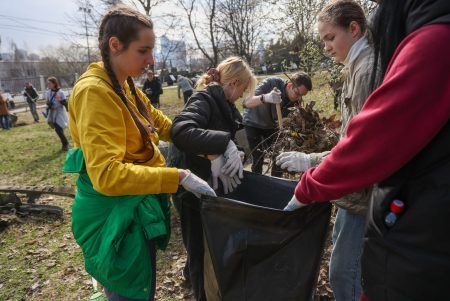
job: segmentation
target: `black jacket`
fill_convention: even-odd
[[[223,88],[219,85],[210,85],[203,91],[196,92],[191,96],[182,112],[174,118],[171,131],[171,137],[176,147],[186,154],[186,167],[205,180],[209,178],[211,173],[209,160],[200,156],[214,154],[223,154],[230,139],[234,139],[235,134],[241,125],[242,118],[236,107],[225,99]]]
[[[39,96],[35,88],[33,87],[26,87],[23,94],[26,98],[27,102],[29,103],[33,101],[35,102]]]
[[[371,301],[386,300],[404,301],[425,300],[450,300],[450,294],[448,287],[450,280],[450,150],[450,121],[428,146],[406,165],[393,175],[376,186],[373,191],[368,226],[365,239],[365,247],[362,260],[363,287]],[[388,212],[389,203],[394,199],[401,199],[405,204],[405,210],[399,217],[393,227],[389,228],[384,224],[384,219]]]
[[[159,102],[159,96],[164,93],[163,92],[162,86],[160,82],[157,78],[153,78],[152,82],[151,80],[150,82],[147,78],[143,85],[142,90],[151,101],[152,103],[157,102]]]
[[[369,211],[364,250],[362,258],[362,282],[365,293],[371,301],[399,301],[450,300],[449,286],[450,278],[450,120],[423,150],[398,171],[377,185],[372,192],[371,207]],[[450,2],[446,0],[406,0],[399,4],[403,7],[403,16],[394,15],[396,20],[406,19],[405,33],[408,34],[426,25],[438,23],[450,23]],[[384,220],[389,211],[389,205],[393,199],[401,199],[405,204],[405,209],[391,228],[386,227]]]

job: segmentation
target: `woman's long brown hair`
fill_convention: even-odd
[[[124,92],[118,81],[116,76],[111,67],[110,58],[109,39],[114,36],[123,44],[123,50],[127,49],[132,41],[138,40],[138,33],[143,28],[153,29],[153,23],[143,14],[124,5],[120,5],[109,11],[103,18],[99,30],[99,35],[98,39],[102,60],[106,71],[112,82],[113,88],[115,92],[121,99],[126,106],[139,130],[144,144],[144,146],[151,145],[151,137],[154,131],[154,123],[149,110],[147,106],[137,93],[134,83],[131,77],[127,77],[127,82],[134,97],[139,112],[146,120],[149,124],[144,124],[139,118],[132,106],[128,102]]]

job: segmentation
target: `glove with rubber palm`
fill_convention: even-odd
[[[279,165],[282,169],[286,169],[291,172],[303,172],[311,167],[311,162],[310,155],[300,152],[291,151],[293,152],[284,152],[276,157],[276,164]]]
[[[182,185],[184,189],[193,193],[196,197],[200,198],[202,194],[212,196],[216,196],[216,194],[212,188],[208,185],[208,183],[191,172],[192,171],[186,170],[188,171],[188,175],[187,175],[180,181],[180,185]]]
[[[231,177],[233,177],[237,174],[239,178],[243,178],[243,166],[240,153],[237,148],[235,144],[232,140],[230,140],[227,146],[227,148],[223,155],[225,162],[224,166],[222,168],[222,173]]]

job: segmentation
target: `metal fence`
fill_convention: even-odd
[[[12,95],[16,95],[21,94],[24,89],[25,83],[30,82],[39,92],[43,92],[47,90],[47,86],[46,81],[49,76],[40,75],[42,76],[28,76],[13,78],[4,78],[0,79],[0,90],[11,93]],[[78,76],[77,74],[71,74],[69,75],[57,75],[55,76],[60,82],[62,89],[69,89],[73,87],[74,83]]]

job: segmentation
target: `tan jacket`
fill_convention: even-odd
[[[0,97],[0,116],[5,116],[9,115],[9,113],[7,105],[7,100],[4,100],[3,97]]]
[[[344,137],[349,123],[353,116],[359,113],[368,97],[371,93],[370,86],[370,81],[373,68],[373,61],[372,48],[368,47],[362,51],[359,55],[350,65],[343,69],[345,79],[342,90],[341,99],[341,105],[342,125],[340,131],[341,138]],[[372,188],[366,188],[364,190],[347,195],[333,202],[337,207],[345,209],[354,214],[364,214],[367,212]],[[317,166],[329,152],[311,154],[311,166]]]

